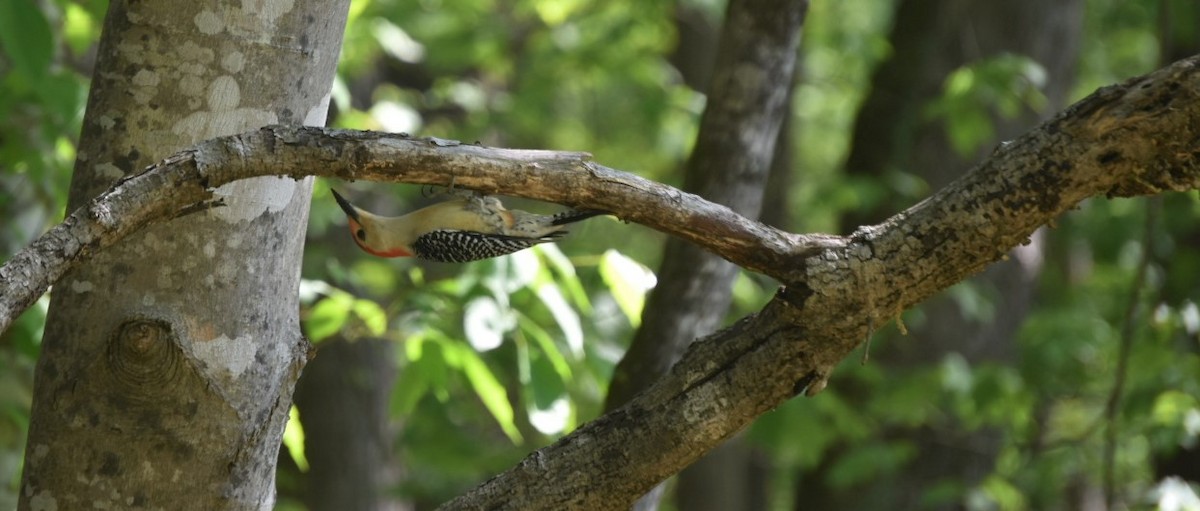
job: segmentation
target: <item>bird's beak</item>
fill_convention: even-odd
[[[335,190],[331,189],[332,194],[345,214],[353,220],[361,223],[359,211]]]

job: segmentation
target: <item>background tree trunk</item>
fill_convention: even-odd
[[[758,217],[781,123],[790,113],[789,102],[798,42],[808,2],[732,1],[727,10],[697,142],[686,168],[684,189],[726,206],[749,218]],[[650,292],[643,315],[643,322],[622,361],[617,365],[605,409],[614,410],[666,373],[691,341],[720,327],[731,303],[731,286],[740,268],[713,254],[674,237],[667,242],[655,289]],[[636,509],[656,509],[661,486],[637,504]]]
[[[293,388],[309,350],[298,329],[296,294],[311,182],[268,177],[233,183],[217,190],[224,203],[139,232],[60,279],[53,297],[38,366],[20,504],[21,509],[143,508],[184,509],[270,509],[273,505],[276,456]],[[130,2],[113,0],[106,19],[67,208],[77,208],[119,179],[197,141],[273,123],[323,125],[349,2]]]
[[[399,466],[395,461],[394,439],[398,426],[388,416],[389,397],[397,375],[394,344],[390,341],[378,339],[359,339],[352,342],[340,337],[320,345],[318,354],[306,369],[297,386],[295,399],[305,430],[305,452],[311,468],[303,477],[303,499],[309,511],[402,511],[411,508],[394,494],[401,475]]]
[[[930,0],[904,0],[899,4],[890,38],[894,52],[874,73],[869,94],[859,112],[845,171],[889,188],[898,173],[910,173],[922,179],[932,189],[942,188],[1002,141],[1014,137],[1065,105],[1075,72],[1083,18],[1081,0],[1049,3],[1032,0],[1009,2]],[[909,324],[909,338],[900,338],[889,328],[872,352],[872,362],[902,372],[921,367],[935,367],[949,352],[956,352],[972,365],[986,361],[1014,362],[1013,337],[1029,310],[1042,260],[1042,236],[1038,233],[1030,245],[1015,249],[1010,260],[991,265],[984,274],[966,283],[986,298],[994,312],[990,319],[971,314],[946,292],[920,306],[929,321]],[[951,479],[970,486],[992,471],[1000,440],[988,431],[968,433],[960,427],[953,436],[926,426],[917,429],[889,428],[880,435],[890,439],[906,438],[920,454],[885,478],[872,479],[869,492],[860,487],[839,489],[821,478],[844,450],[836,449],[814,470],[804,475],[797,491],[796,508],[919,508],[927,490]],[[982,142],[974,155],[963,156],[950,144],[945,121],[927,116],[928,107],[942,96],[947,76],[957,68],[1007,53],[1029,57],[1045,67],[1047,80],[1042,90],[1049,102],[1040,112],[1026,107],[1012,119],[992,112],[989,118],[996,138]],[[875,223],[919,200],[896,189],[888,189],[883,200],[872,208],[847,215],[844,231]]]

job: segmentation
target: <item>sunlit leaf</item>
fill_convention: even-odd
[[[1016,487],[1009,481],[996,475],[992,475],[985,479],[977,489],[969,493],[967,499],[969,509],[997,509],[1003,511],[1016,511],[1029,508],[1020,489]]]
[[[344,327],[355,301],[349,294],[338,292],[316,303],[310,310],[305,322],[307,335],[314,342],[319,342],[336,334]]]
[[[586,2],[581,0],[537,0],[533,2],[534,8],[540,17],[547,25],[554,26],[563,22],[577,10],[586,5]]]
[[[415,132],[421,129],[423,122],[421,114],[407,104],[394,101],[378,101],[370,108],[369,112],[381,130],[397,133],[408,133]]]
[[[952,351],[944,356],[941,367],[942,381],[944,388],[950,391],[958,393],[966,393],[971,390],[973,383],[973,378],[972,369],[969,362],[960,354]]]
[[[534,249],[543,257],[555,274],[553,278],[575,306],[585,314],[590,314],[591,306],[587,293],[575,270],[574,266],[562,251],[554,244],[541,244]]]
[[[578,314],[569,306],[557,287],[550,284],[541,284],[537,290],[537,295],[542,302],[550,311],[556,322],[563,333],[565,340],[573,355],[577,358],[582,358],[584,351],[583,345],[584,341],[581,322]]]
[[[632,325],[639,326],[646,293],[656,285],[656,279],[653,273],[646,267],[614,250],[608,250],[603,255],[599,268],[602,277],[613,297]]]
[[[1159,394],[1155,400],[1152,415],[1154,421],[1161,425],[1172,426],[1186,423],[1185,418],[1190,414],[1195,414],[1200,408],[1200,403],[1196,397],[1177,390],[1168,390]]]
[[[402,62],[415,64],[421,62],[424,58],[426,50],[422,44],[412,38],[408,33],[398,26],[384,18],[375,18],[371,24],[371,30],[382,49],[390,56]]]
[[[377,337],[384,335],[387,329],[388,318],[386,312],[378,303],[371,300],[363,299],[358,299],[354,301],[353,308],[354,313],[361,319],[371,335]]]
[[[294,405],[289,408],[289,418],[283,434],[282,441],[296,465],[303,472],[307,472],[309,468],[309,464],[305,454],[305,435],[298,408]]]
[[[66,5],[64,11],[63,33],[66,41],[75,55],[82,55],[88,50],[90,46],[98,41],[100,25],[88,10],[73,2]]]

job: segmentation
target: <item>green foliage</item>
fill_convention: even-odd
[[[52,62],[54,42],[48,22],[33,0],[14,0],[0,4],[0,42],[16,73],[32,81],[38,81],[46,75]]]
[[[606,2],[600,3],[524,0],[502,8],[491,2],[401,2],[385,1],[358,3],[352,10],[341,62],[344,80],[352,83],[383,58],[415,72],[405,78],[412,81],[406,89],[385,83],[371,84],[374,105],[364,117],[354,110],[342,120],[367,123],[364,127],[390,126],[385,118],[403,110],[409,122],[390,124],[426,134],[506,146],[588,150],[610,165],[638,169],[659,177],[674,166],[689,150],[700,102],[698,96],[680,84],[664,58],[675,40],[668,2]]]
[[[959,503],[969,509],[1041,509],[1068,506],[1063,489],[1070,484],[1102,485],[1107,429],[1117,428],[1115,469],[1122,486],[1117,490],[1135,501],[1152,498],[1157,484],[1151,468],[1156,458],[1200,442],[1200,352],[1195,344],[1200,327],[1200,292],[1193,284],[1181,285],[1165,269],[1199,256],[1200,247],[1170,242],[1196,235],[1195,225],[1167,220],[1194,214],[1200,195],[1194,192],[1162,199],[1161,223],[1154,224],[1147,282],[1135,296],[1139,302],[1133,317],[1127,316],[1133,275],[1141,261],[1148,208],[1160,207],[1147,200],[1088,201],[1050,234],[1066,255],[1045,269],[1039,303],[1017,334],[1019,352],[1015,364],[969,362],[960,353],[947,353],[936,366],[905,368],[848,360],[839,367],[828,390],[814,398],[790,403],[760,420],[751,431],[751,438],[767,447],[779,464],[807,469],[830,463],[818,476],[835,488],[881,487],[881,482],[905,469],[907,439],[896,432],[907,430],[935,431],[941,436],[986,432],[1000,440],[994,471],[976,483],[950,481],[925,489],[922,499],[931,506]],[[1127,327],[1132,339],[1126,382],[1114,421],[1106,418],[1106,407],[1112,396],[1122,334]],[[917,338],[875,340],[874,351],[892,350],[891,343],[917,344]],[[967,305],[994,300],[982,293],[964,301]],[[962,304],[964,291],[949,293]]]
[[[1115,468],[1129,502],[1150,502],[1154,486],[1153,459],[1200,442],[1200,362],[1196,341],[1200,326],[1200,249],[1195,244],[1200,194],[1165,195],[1157,229],[1144,246],[1146,201],[1091,201],[1065,217],[1052,233],[1037,303],[1018,331],[1012,362],[973,363],[962,353],[947,353],[910,366],[848,360],[838,368],[828,389],[814,398],[793,400],[761,418],[746,434],[774,461],[774,481],[787,488],[799,472],[848,493],[898,477],[924,454],[915,441],[895,431],[963,435],[984,432],[999,446],[991,472],[978,479],[948,478],[921,489],[923,504],[971,509],[1040,509],[1069,507],[1064,487],[1101,484],[1105,433],[1114,426],[1119,436]],[[363,256],[344,233],[344,218],[321,183],[314,194],[302,290],[304,331],[314,343],[349,342],[368,337],[396,342],[399,373],[390,397],[390,414],[399,428],[396,447],[411,471],[399,492],[412,499],[440,501],[515,463],[530,450],[565,434],[599,413],[610,374],[639,318],[663,237],[640,227],[599,219],[587,221],[563,242],[501,259],[464,265],[425,265]],[[671,183],[690,149],[704,97],[684,85],[668,59],[676,44],[673,3],[644,1],[353,1],[334,98],[339,127],[399,130],[501,146],[585,150],[610,165]],[[6,258],[62,215],[85,95],[86,55],[98,36],[104,2],[0,0],[0,259]],[[804,173],[787,196],[799,231],[832,231],[845,211],[869,207],[895,195],[921,197],[931,192],[924,180],[899,171],[876,181],[846,181],[839,171],[871,69],[890,51],[886,37],[893,2],[812,2],[802,42],[802,75],[793,106],[795,166]],[[1045,113],[1040,87],[1047,71],[1024,56],[1004,55],[965,66],[945,78],[943,94],[924,114],[945,123],[955,148],[965,155],[994,142],[991,114],[1010,116],[1025,108]],[[1158,1],[1088,0],[1084,51],[1074,97],[1158,65]],[[46,299],[0,337],[0,506],[14,502]],[[1152,257],[1133,321],[1128,377],[1115,424],[1105,419],[1134,273],[1147,250]],[[966,282],[947,296],[964,316],[983,323],[1000,316],[997,290]],[[385,213],[411,209],[420,203],[416,187],[373,187],[370,208]],[[743,275],[735,286],[735,307],[742,313],[757,310],[776,286],[765,278]],[[921,349],[921,339],[896,337],[878,333],[872,350]],[[290,457],[303,467],[303,441],[293,419],[284,440]],[[941,319],[926,311],[907,313],[908,322],[934,324]],[[686,2],[718,17],[719,2]]]
[[[289,418],[282,437],[282,441],[283,445],[287,450],[293,461],[302,472],[307,472],[309,468],[309,464],[305,452],[305,434],[302,422],[301,422],[298,410],[294,404],[289,410]]]
[[[789,197],[789,207],[799,221],[797,230],[827,232],[836,229],[840,215],[847,210],[864,207],[859,201],[861,196],[846,191],[841,167],[849,146],[855,113],[868,92],[869,76],[875,65],[890,52],[887,34],[892,5],[866,0],[847,0],[838,2],[811,2],[802,40],[801,79],[794,93],[793,106],[795,129],[794,141],[796,168],[803,169],[803,177]],[[877,194],[893,193],[884,185],[859,183]]]
[[[303,295],[315,292],[312,288],[319,288],[329,294],[310,306],[303,320],[308,337],[313,342],[320,342],[348,328],[347,324],[352,315],[360,321],[359,325],[365,330],[364,335],[379,337],[386,333],[388,316],[378,303],[365,299],[357,299],[347,292],[335,289],[322,282],[308,282],[301,285],[311,289],[301,291]]]
[[[61,49],[63,39],[74,40],[67,28],[90,24],[86,17],[77,14],[74,5],[65,2],[53,4],[31,0],[7,0],[0,3],[0,262],[4,261],[63,215],[70,169],[75,157],[75,138],[79,130],[86,91],[84,78],[72,67],[78,46],[68,45],[70,51]],[[0,508],[15,508],[32,392],[32,373],[40,346],[48,299],[43,297],[0,336]]]
[[[600,272],[605,282],[612,291],[615,300],[630,321],[635,327],[639,325],[644,304],[645,293],[654,286],[655,280],[651,271],[638,263],[614,250],[610,250],[605,252],[600,264]]]
[[[943,96],[929,106],[926,113],[929,117],[943,119],[945,131],[956,151],[964,157],[972,156],[983,145],[996,138],[991,118],[993,111],[1006,119],[1013,119],[1024,110],[1041,113],[1045,110],[1047,99],[1041,92],[1046,82],[1046,70],[1033,59],[1019,55],[1006,54],[978,61],[954,71],[946,78]]]
[[[327,224],[343,221],[337,209],[324,186],[317,186],[312,216],[313,230],[328,241],[309,246],[319,252],[345,245],[352,251],[325,259],[318,270],[339,287],[318,280],[306,280],[302,290],[306,334],[316,342],[351,342],[362,337],[381,337],[398,343],[400,373],[391,393],[390,412],[397,418],[408,417],[397,447],[414,463],[420,463],[425,475],[406,482],[403,492],[413,497],[444,499],[482,477],[504,468],[530,449],[571,431],[584,419],[596,416],[623,337],[629,332],[633,316],[625,316],[618,302],[641,301],[653,274],[617,251],[570,259],[555,245],[545,245],[498,259],[461,265],[414,265],[410,259],[385,260],[365,256],[350,244],[343,226]],[[387,318],[384,331],[371,330],[361,310],[380,311]],[[594,228],[583,224],[576,232]]]

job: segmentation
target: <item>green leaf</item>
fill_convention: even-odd
[[[76,3],[72,2],[65,5],[62,31],[65,39],[74,54],[82,55],[99,39],[100,23],[88,10]]]
[[[639,326],[646,292],[656,284],[656,279],[652,271],[632,259],[625,256],[614,250],[608,250],[603,254],[599,267],[602,278],[608,287],[614,299],[634,327]]]
[[[352,273],[356,278],[355,280],[373,296],[391,296],[397,293],[399,287],[396,270],[381,258],[359,259],[352,266]]]
[[[353,311],[363,322],[372,336],[379,337],[385,334],[387,330],[388,317],[383,308],[376,302],[366,299],[356,299],[353,305]]]
[[[0,46],[9,57],[15,69],[32,81],[36,81],[45,75],[50,66],[53,56],[53,39],[48,21],[33,0],[5,0],[0,3]]]
[[[976,509],[995,509],[1003,511],[1027,509],[1029,506],[1021,490],[1005,479],[993,474],[985,479],[977,488],[968,493],[969,508]]]
[[[419,336],[413,336],[406,341],[406,350],[410,363],[401,370],[393,387],[393,391],[390,400],[390,409],[393,415],[410,416],[421,398],[429,391],[430,383],[430,364],[440,364],[443,360],[439,357],[422,357],[424,340]]]
[[[567,345],[576,359],[581,359],[584,355],[584,340],[582,326],[579,316],[567,303],[559,288],[549,283],[545,283],[537,287],[537,296],[551,313],[562,332]]]
[[[518,322],[523,332],[533,339],[563,382],[571,381],[572,371],[567,360],[562,354],[550,335],[533,320],[524,315],[518,315]]]
[[[337,293],[316,303],[312,308],[305,323],[309,338],[314,342],[319,342],[336,334],[341,330],[348,318],[355,301],[350,295],[343,293]]]
[[[305,451],[305,434],[297,406],[290,406],[289,417],[282,439],[282,441],[287,450],[301,472],[307,472],[309,468],[309,464],[306,458]]]
[[[461,363],[457,354],[457,342],[449,339],[435,331],[429,331],[427,335],[411,337],[406,343],[406,351],[410,361],[419,362],[419,370],[427,388],[440,402],[446,402],[449,398],[450,377],[452,368],[460,367]]]
[[[506,434],[514,444],[520,444],[523,439],[514,422],[514,412],[504,387],[475,351],[462,346],[456,346],[463,371],[475,392]]]
[[[870,442],[858,444],[839,457],[828,473],[828,482],[833,488],[845,489],[877,478],[881,478],[894,473],[917,454],[917,449],[908,442],[902,440],[890,442]]]
[[[1155,423],[1165,426],[1173,426],[1187,423],[1186,416],[1198,413],[1200,405],[1196,397],[1177,390],[1166,390],[1158,395],[1154,401],[1153,410],[1151,415]]]
[[[575,270],[574,266],[562,251],[554,244],[543,244],[535,247],[536,251],[541,255],[549,267],[557,274],[553,279],[581,312],[588,315],[591,311],[591,305],[586,291]]]

